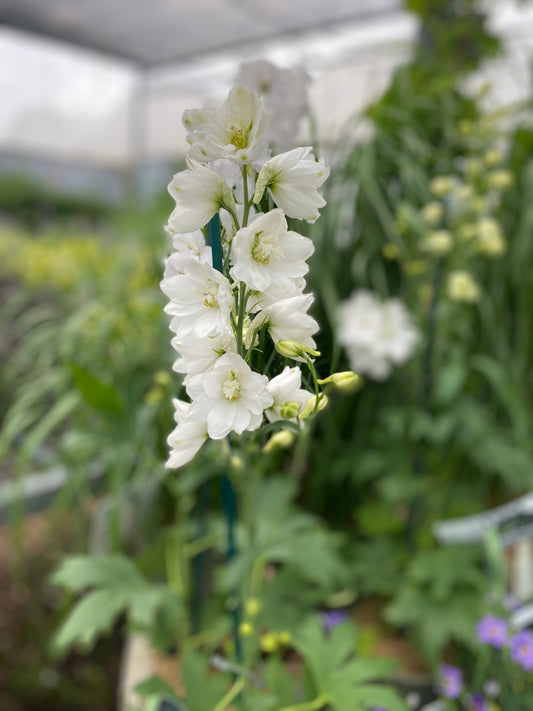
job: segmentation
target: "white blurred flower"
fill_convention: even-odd
[[[499,224],[496,220],[489,218],[483,218],[478,221],[477,226],[476,245],[478,250],[482,253],[492,257],[496,257],[502,255],[506,249],[506,243],[501,233],[501,229]]]
[[[270,380],[268,388],[274,399],[273,403],[265,412],[267,419],[271,422],[286,419],[281,412],[283,403],[295,403],[302,408],[313,395],[313,393],[301,388],[301,371],[299,367],[292,367],[286,366],[281,373]]]
[[[185,233],[197,230],[206,225],[213,216],[222,208],[236,210],[233,195],[225,180],[217,173],[195,161],[189,159],[187,163],[188,169],[176,174],[173,178],[168,187],[169,192],[176,202],[176,206],[169,218],[168,229],[174,233]]]
[[[319,209],[327,203],[318,190],[329,175],[329,168],[314,159],[311,153],[311,147],[301,147],[275,156],[267,161],[260,170],[253,199],[256,204],[260,201],[266,188],[268,188],[276,205],[282,209],[288,217],[304,219],[313,223],[319,216]]]
[[[437,257],[441,257],[446,255],[453,249],[453,238],[451,233],[447,230],[441,229],[443,230],[435,230],[426,235],[419,243],[420,250],[425,253]]]
[[[172,233],[172,240],[175,251],[165,260],[164,277],[185,273],[187,267],[187,263],[191,260],[202,262],[211,265],[212,257],[211,247],[205,244],[205,239],[200,229],[194,232],[183,234],[176,234]]]
[[[212,439],[223,439],[231,430],[239,434],[247,430],[255,430],[261,425],[264,409],[270,407],[273,401],[273,397],[267,388],[268,378],[252,371],[245,361],[236,353],[227,353],[218,359],[212,369],[203,375],[198,384],[202,391],[191,403],[191,414],[201,420],[205,418],[207,422],[207,432]]]
[[[364,290],[354,292],[346,301],[340,303],[338,338],[347,353],[353,370],[376,380],[383,380],[388,377],[394,365],[401,365],[411,357],[419,337],[418,332],[403,304],[397,299],[391,299],[382,302],[374,293]]]
[[[208,438],[207,425],[205,421],[190,418],[190,404],[179,400],[174,400],[175,410],[175,418],[177,425],[168,437],[167,442],[170,448],[170,452],[169,457],[166,463],[166,467],[172,469],[181,467],[193,459],[196,454]]]
[[[248,226],[238,231],[233,240],[231,256],[232,267],[229,272],[233,279],[242,281],[251,289],[263,291],[274,283],[283,288],[291,288],[291,280],[302,276],[308,272],[306,261],[314,251],[314,246],[310,239],[287,229],[287,223],[283,212],[278,208],[258,217]]]
[[[189,261],[186,274],[179,274],[163,279],[160,286],[162,291],[171,300],[165,307],[165,311],[174,317],[171,322],[170,327],[180,337],[193,332],[197,337],[204,337],[225,331],[228,325],[233,302],[231,286],[227,278],[209,265],[194,261]]]
[[[242,64],[237,79],[237,83],[249,88],[264,98],[265,108],[269,117],[269,124],[267,135],[270,145],[276,150],[283,150],[295,144],[301,120],[306,115],[308,108],[307,88],[310,80],[307,74],[302,69],[296,68],[291,69],[278,67],[264,58],[254,61]]]
[[[262,158],[266,153],[266,137],[267,119],[263,104],[263,100],[252,91],[242,86],[236,86],[230,92],[225,102],[220,106],[211,106],[201,109],[185,111],[182,122],[188,131],[187,140],[190,145],[189,156],[202,163],[222,158],[226,158],[241,165],[245,165]]]

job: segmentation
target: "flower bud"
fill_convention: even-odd
[[[430,233],[420,241],[420,247],[421,251],[433,256],[438,257],[444,256],[450,252],[453,247],[453,241],[451,233],[447,230],[437,230]]]
[[[253,634],[254,630],[253,625],[249,622],[244,621],[246,622],[242,622],[239,626],[239,632],[242,637],[249,637]]]
[[[276,350],[282,355],[289,358],[301,357],[305,354],[307,354],[317,358],[321,353],[301,343],[287,339],[281,339],[275,343]]]
[[[236,454],[232,454],[229,461],[231,469],[235,471],[242,471],[244,468],[244,463],[243,458]]]
[[[291,641],[291,634],[288,630],[284,630],[280,632],[279,632],[277,636],[278,641],[281,646],[287,646]]]
[[[309,398],[302,411],[299,416],[300,421],[301,420],[305,419],[311,415],[316,413],[324,409],[327,405],[328,399],[325,394],[321,393],[318,397],[318,406],[317,403],[317,396],[315,395]]]
[[[398,258],[399,254],[399,249],[397,245],[389,242],[383,245],[381,250],[384,258],[390,260],[394,260]]]
[[[449,274],[447,282],[447,292],[450,299],[454,301],[469,303],[474,303],[478,301],[480,297],[480,291],[479,287],[469,272],[462,270],[456,270]]]
[[[286,401],[281,404],[280,409],[280,413],[281,417],[287,419],[291,419],[297,417],[300,411],[301,405],[294,401]]]
[[[277,449],[284,449],[289,447],[294,440],[294,433],[289,430],[281,430],[272,435],[262,449],[263,453],[267,454]]]
[[[493,167],[497,165],[502,161],[503,157],[502,152],[498,149],[491,149],[485,153],[484,158],[485,165],[488,167]]]
[[[255,617],[259,612],[261,608],[261,602],[256,598],[247,598],[244,602],[244,613],[246,617],[251,618]]]
[[[441,202],[433,201],[428,203],[422,208],[421,213],[423,218],[429,226],[434,226],[438,225],[441,221],[444,214],[444,208]]]
[[[331,374],[327,379],[318,380],[318,384],[323,385],[331,383],[341,390],[352,391],[361,387],[364,379],[359,375],[352,371],[344,371],[342,372],[338,372]]]
[[[487,174],[487,182],[491,187],[503,189],[509,188],[513,181],[513,176],[509,171],[505,170],[496,170],[498,171],[493,171]]]
[[[277,635],[271,632],[267,632],[262,635],[260,641],[260,646],[263,652],[270,654],[278,650],[278,642]]]
[[[431,193],[437,197],[444,197],[449,194],[452,190],[454,186],[454,182],[452,178],[448,176],[437,176],[431,180],[429,185]]]

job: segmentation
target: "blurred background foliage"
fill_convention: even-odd
[[[471,629],[479,617],[488,583],[483,574],[483,551],[475,547],[437,548],[431,526],[438,520],[483,510],[527,491],[531,481],[533,413],[531,395],[533,360],[530,315],[533,302],[533,126],[530,106],[487,109],[486,90],[474,92],[466,84],[469,73],[501,49],[473,1],[409,0],[408,7],[421,17],[421,32],[411,62],[397,69],[388,90],[362,117],[370,137],[354,142],[355,123],[347,126],[326,188],[327,208],[308,232],[316,245],[308,282],[316,297],[315,315],[321,324],[319,369],[343,370],[350,367],[335,338],[337,305],[356,288],[369,288],[385,297],[400,296],[415,317],[422,337],[416,358],[382,384],[368,380],[356,395],[331,394],[329,406],[291,453],[277,451],[255,463],[247,460],[243,476],[252,476],[255,466],[265,475],[251,515],[265,534],[259,553],[265,566],[291,561],[296,567],[266,583],[263,624],[290,628],[298,623],[298,600],[321,608],[372,596],[380,599],[385,620],[407,633],[431,663],[455,641],[472,645]],[[183,472],[165,475],[166,437],[172,426],[171,398],[179,394],[159,285],[169,241],[162,229],[172,206],[166,193],[156,204],[115,207],[62,196],[22,179],[4,179],[0,188],[0,316],[1,480],[11,480],[61,464],[69,479],[55,506],[91,512],[93,552],[131,554],[148,581],[168,577],[175,596],[161,606],[181,634],[199,631],[199,602],[206,602],[201,627],[212,630],[212,648],[227,634],[222,600],[246,579],[254,565],[254,544],[239,530],[240,553],[207,591],[198,591],[198,566],[206,565],[194,545],[179,563],[169,563],[169,554],[200,538],[213,542],[210,561],[222,558],[225,537],[219,515],[219,480],[227,463],[209,446]],[[469,303],[451,298],[446,285],[451,271],[467,269],[481,294]],[[471,246],[481,220],[489,220],[501,239],[493,252]],[[438,229],[451,235],[452,247],[444,253],[423,248],[424,240]],[[68,633],[66,646],[85,636],[90,619]],[[127,598],[105,622],[110,623],[134,604]],[[133,626],[154,629],[154,620],[133,617]],[[172,643],[158,625],[156,637],[163,648]],[[65,572],[55,582],[76,590]],[[114,585],[103,577],[86,585]],[[218,485],[206,493],[206,480]],[[92,472],[99,475],[95,494]]]

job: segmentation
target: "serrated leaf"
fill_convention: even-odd
[[[98,557],[80,555],[66,558],[51,579],[52,583],[72,591],[79,591],[89,587],[111,586],[125,588],[130,590],[146,584],[146,581],[140,573],[133,562],[124,556],[120,555],[114,555]]]
[[[115,589],[101,589],[87,593],[74,607],[52,641],[52,647],[55,651],[60,653],[75,644],[85,648],[91,647],[98,636],[109,629],[127,604],[127,597]]]
[[[228,688],[229,677],[220,674],[212,675],[207,661],[201,654],[190,650],[184,655],[182,667],[183,681],[186,691],[186,704],[189,711],[204,711],[214,708],[218,702],[222,699]]]

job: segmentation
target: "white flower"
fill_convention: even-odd
[[[267,323],[270,334],[275,344],[281,339],[286,339],[298,342],[312,349],[316,349],[316,344],[312,337],[319,329],[317,321],[306,313],[313,301],[314,296],[301,294],[271,304],[263,309],[253,320],[250,328],[257,330]]]
[[[251,89],[264,98],[266,110],[269,116],[269,125],[267,136],[270,144],[277,150],[283,150],[295,144],[300,122],[306,113],[308,107],[307,86],[310,80],[307,74],[301,69],[297,68],[291,69],[278,67],[264,58],[254,61],[242,64],[236,82]]]
[[[217,173],[195,161],[189,159],[187,163],[188,169],[176,174],[173,178],[168,187],[169,192],[176,202],[176,207],[170,216],[168,227],[171,232],[185,233],[195,231],[206,225],[213,216],[222,208],[235,211],[234,199],[230,189],[224,179]]]
[[[244,166],[264,156],[266,145],[265,133],[267,126],[267,120],[262,101],[254,92],[242,86],[237,86],[232,89],[222,106],[213,106],[198,110],[186,111],[183,116],[183,122],[188,131],[187,140],[190,145],[189,156],[203,163],[224,157]]]
[[[171,449],[169,457],[166,463],[166,467],[171,469],[180,467],[192,460],[201,447],[208,438],[206,421],[194,419],[190,418],[190,404],[179,400],[174,400],[175,410],[175,418],[177,425],[168,437],[167,442]]]
[[[186,274],[179,274],[165,278],[161,283],[161,290],[171,300],[165,307],[165,311],[174,317],[171,322],[170,327],[180,337],[193,332],[197,337],[206,337],[223,331],[227,328],[233,303],[231,286],[227,278],[209,265],[193,261],[189,261]]]
[[[254,290],[250,293],[247,304],[247,308],[250,313],[254,313],[260,310],[263,310],[272,304],[294,296],[301,295],[306,285],[306,280],[303,277],[290,280],[282,286],[278,283],[273,283],[266,289],[262,291],[258,291]]]
[[[306,261],[314,251],[314,247],[310,239],[292,231],[288,231],[285,217],[279,208],[258,217],[248,226],[238,231],[233,240],[231,257],[232,267],[229,272],[234,279],[242,281],[251,289],[263,291],[275,282],[281,287],[290,287],[293,279],[301,277],[308,272]]]
[[[363,289],[352,294],[349,299],[341,303],[339,310],[339,322],[338,339],[346,350],[353,370],[377,380],[384,380],[390,373],[393,365],[401,365],[409,359],[418,340],[418,332],[403,304],[397,299],[391,299],[383,302],[374,294]]]
[[[273,403],[265,412],[266,417],[271,422],[285,419],[281,413],[281,406],[285,403],[296,403],[301,406],[306,404],[313,394],[301,388],[301,371],[299,367],[292,367],[286,366],[282,372],[271,380],[268,385],[268,389],[274,399]]]
[[[208,264],[212,264],[212,255],[211,248],[205,244],[205,240],[201,229],[197,231],[185,234],[173,234],[172,239],[173,245],[176,251],[169,256],[165,261],[164,277],[185,273],[187,268],[187,263],[191,260],[202,262]]]
[[[313,159],[310,147],[294,149],[273,157],[264,164],[258,176],[253,201],[257,204],[261,199],[265,189],[269,189],[275,204],[279,207],[290,217],[304,219],[312,223],[319,217],[319,208],[324,206],[327,202],[317,190],[327,178],[329,174],[329,168]]]
[[[446,285],[446,290],[450,299],[454,301],[468,303],[476,303],[480,298],[480,287],[469,272],[465,270],[456,270],[449,273]]]
[[[212,368],[218,358],[228,352],[237,352],[235,337],[232,328],[228,328],[214,336],[201,338],[191,334],[185,336],[172,338],[171,344],[179,353],[181,357],[176,360],[173,365],[173,370],[193,377]]]
[[[264,408],[269,408],[273,401],[273,397],[267,388],[268,378],[252,371],[245,361],[238,354],[226,353],[217,360],[212,369],[201,377],[195,387],[202,390],[191,402],[191,414],[200,419],[206,418],[207,424],[207,432],[212,439],[222,439],[232,431],[240,434],[246,430],[255,430],[261,425]]]

